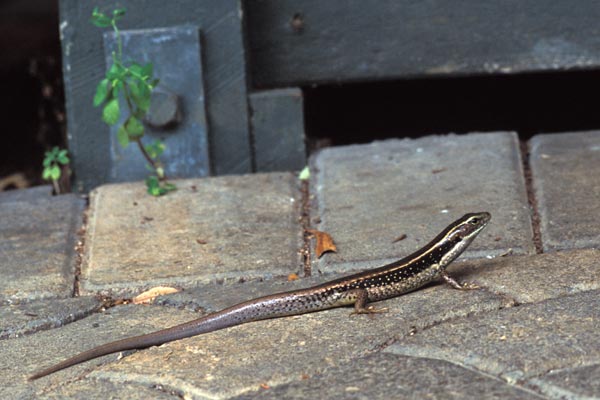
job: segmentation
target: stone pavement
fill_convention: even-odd
[[[0,399],[52,398],[98,399],[313,398],[370,399],[409,398],[477,398],[576,399],[600,398],[600,131],[535,136],[528,144],[529,156],[511,131],[481,134],[435,136],[325,149],[311,158],[311,182],[306,186],[289,172],[178,181],[179,190],[160,199],[147,196],[141,183],[106,185],[91,192],[85,213],[86,199],[73,195],[50,197],[48,187],[0,194]],[[387,314],[349,316],[350,309],[339,309],[242,325],[140,351],[106,356],[29,383],[27,375],[81,351],[109,341],[168,327],[257,296],[313,285],[347,273],[381,265],[420,248],[447,225],[468,211],[491,211],[492,221],[450,271],[457,278],[478,283],[482,290],[461,292],[440,283],[384,302]],[[316,259],[313,240],[304,238],[304,228],[330,232],[339,250]],[[150,305],[118,304],[156,285],[180,288],[178,293],[159,297]]]

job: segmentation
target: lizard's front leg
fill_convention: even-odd
[[[368,293],[366,289],[351,289],[344,294],[344,297],[347,297],[349,299],[354,299],[354,311],[349,315],[362,314],[366,314],[383,313],[389,310],[386,308],[376,308],[373,306],[367,306],[368,300]]]

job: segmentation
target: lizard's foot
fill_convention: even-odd
[[[462,290],[471,290],[480,289],[480,286],[474,283],[464,282],[459,284],[460,287],[457,289]]]
[[[444,271],[441,275],[444,280],[454,288],[460,290],[472,290],[481,288],[476,284],[472,283],[460,283],[453,278],[451,277]]]

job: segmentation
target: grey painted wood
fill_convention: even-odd
[[[301,89],[291,88],[252,93],[249,98],[252,112],[251,120],[254,143],[256,168],[257,172],[264,172],[298,170],[302,169],[306,164],[306,150],[304,134],[303,96]]]
[[[159,0],[128,0],[117,3],[129,11],[120,24],[121,29],[146,29],[191,24],[197,26],[202,32],[203,59],[206,106],[210,135],[211,172],[217,174],[250,172],[252,168],[246,88],[246,77],[241,17],[243,17],[240,0],[179,0],[168,5]],[[95,27],[89,22],[93,7],[110,10],[117,5],[95,0],[90,1],[60,0],[60,22],[69,142],[75,173],[75,190],[87,190],[103,182],[109,182],[110,139],[109,128],[101,120],[100,111],[92,106],[92,100],[97,82],[103,77],[105,69],[103,42],[103,30]]]
[[[478,0],[341,0],[333,1],[311,0],[253,0],[245,2],[253,87],[261,88],[296,86],[312,83],[468,74],[507,73],[599,67],[600,61],[600,2],[589,0],[557,0],[550,2],[527,0],[482,1]]]

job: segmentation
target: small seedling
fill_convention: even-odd
[[[298,179],[303,180],[309,180],[310,178],[310,170],[308,166],[307,166],[302,169],[298,176]]]
[[[155,196],[160,196],[176,189],[175,185],[168,182],[160,156],[165,151],[165,144],[156,139],[151,145],[144,145],[142,141],[145,131],[142,121],[146,115],[150,106],[151,95],[159,80],[154,77],[153,64],[149,62],[143,65],[132,61],[128,66],[123,62],[122,43],[120,32],[116,23],[125,15],[125,9],[116,9],[109,16],[95,8],[92,14],[91,22],[96,26],[101,28],[112,27],[115,34],[117,45],[117,50],[112,52],[112,65],[108,70],[104,79],[99,82],[93,101],[94,107],[102,106],[102,118],[104,122],[111,126],[118,124],[121,118],[120,96],[124,99],[129,113],[117,130],[117,140],[124,149],[131,143],[136,143],[147,162],[152,174],[146,181],[148,193]]]
[[[51,181],[53,185],[54,191],[57,194],[61,193],[59,182],[62,171],[62,166],[66,165],[70,162],[67,150],[57,147],[53,147],[50,151],[46,151],[44,156],[42,177],[44,180]]]

